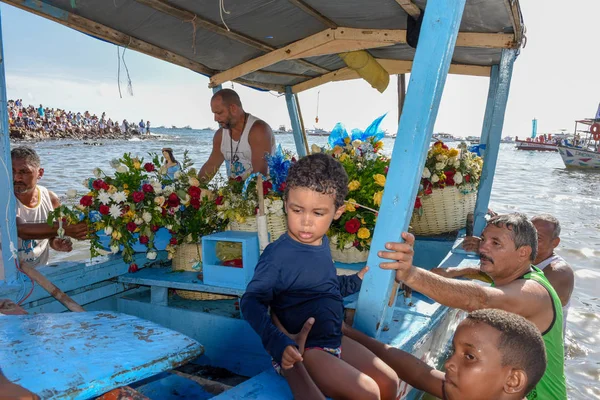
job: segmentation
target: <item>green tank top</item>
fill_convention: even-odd
[[[561,301],[556,292],[541,270],[532,265],[534,271],[524,275],[522,279],[531,279],[541,284],[547,290],[551,297],[554,310],[554,319],[549,329],[542,334],[546,349],[547,361],[547,367],[544,375],[533,391],[527,395],[527,400],[567,400],[566,380],[564,373],[564,359],[563,318]]]

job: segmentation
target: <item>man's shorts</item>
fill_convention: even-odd
[[[342,351],[341,346],[336,348],[322,347],[309,347],[305,348],[305,352],[311,350],[318,350],[323,351],[332,355],[338,358],[339,359],[341,359],[341,353]],[[282,372],[282,368],[280,364],[273,359],[272,360],[272,365],[275,370],[278,374],[283,376]]]

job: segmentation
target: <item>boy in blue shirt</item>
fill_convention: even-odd
[[[337,276],[332,259],[326,234],[333,220],[339,218],[345,209],[344,200],[348,191],[348,178],[341,164],[332,157],[324,154],[314,154],[303,158],[289,169],[285,192],[288,231],[265,249],[257,265],[254,276],[241,300],[242,314],[261,338],[265,348],[273,358],[275,367],[290,370],[296,362],[302,361],[311,378],[326,396],[334,398],[373,399],[396,399],[399,378],[394,371],[365,347],[342,335],[343,307],[343,297],[359,291],[366,268],[351,276]],[[268,306],[288,332],[298,332],[309,317],[314,317],[315,321],[306,341],[305,352],[301,356],[297,344],[274,326],[268,312]]]

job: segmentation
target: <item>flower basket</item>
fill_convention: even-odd
[[[285,214],[279,215],[267,214],[267,229],[270,237],[269,241],[272,242],[276,240],[287,231],[287,220]],[[232,221],[229,223],[228,230],[236,231],[257,232],[258,230],[256,217],[252,216],[253,217],[246,217],[245,222],[241,223],[236,221]]]
[[[442,189],[437,188],[433,189],[431,194],[421,198],[422,210],[422,215],[414,214],[411,220],[410,225],[414,234],[421,235],[427,235],[438,234],[455,231],[466,226],[466,222],[467,214],[474,211],[476,199],[476,192],[470,192],[464,195],[456,186],[449,186]]]
[[[172,261],[172,271],[188,271],[201,273],[202,269],[202,262],[201,258],[202,250],[201,243],[189,243],[179,245],[176,249]],[[213,300],[234,299],[236,296],[231,296],[218,294],[192,291],[182,290],[176,290],[177,295],[185,299],[192,300]]]
[[[330,247],[332,258],[335,261],[349,264],[366,262],[368,258],[369,251],[365,250],[361,251],[354,247],[347,249],[338,249],[334,243],[330,243]]]

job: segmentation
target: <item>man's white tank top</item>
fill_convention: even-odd
[[[553,255],[536,265],[536,267],[543,271],[545,267],[549,266],[551,264],[556,261],[561,261],[566,263],[566,261],[560,256],[556,254],[553,254]],[[564,337],[566,331],[566,327],[567,317],[570,306],[570,298],[569,301],[563,308],[563,335]]]
[[[231,137],[229,129],[223,128],[222,133],[220,150],[224,157],[227,171],[228,177],[233,178],[240,176],[244,179],[252,173],[252,151],[249,142],[249,134],[253,124],[259,119],[247,113],[247,121],[240,137],[239,141],[234,141]],[[271,154],[275,152],[275,145],[272,145]]]
[[[36,189],[38,192],[38,204],[32,208],[27,207],[16,198],[17,207],[16,214],[18,219],[26,223],[47,223],[48,214],[54,209],[48,190],[45,187],[37,185]],[[19,237],[18,242],[18,253],[20,264],[35,268],[48,263],[49,255],[49,239],[37,240],[23,240]]]

